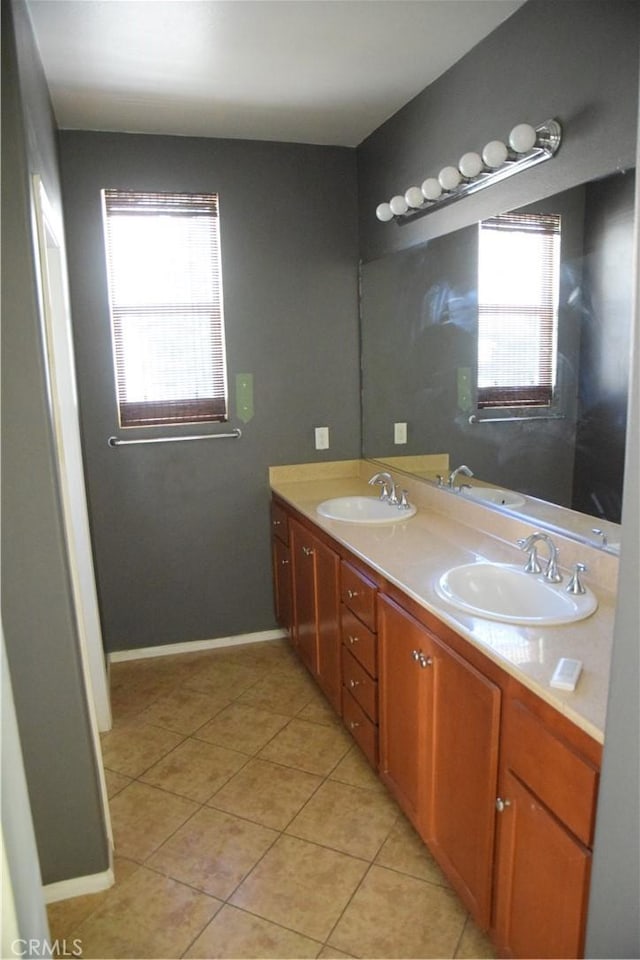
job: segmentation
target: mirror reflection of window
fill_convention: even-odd
[[[552,404],[556,380],[558,307],[560,262],[561,216],[554,214],[515,213],[495,217],[479,223],[478,304],[478,337],[477,408],[516,407],[548,407]]]

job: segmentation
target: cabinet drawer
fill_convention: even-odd
[[[591,846],[592,842],[598,784],[598,771],[561,740],[520,702],[516,700],[509,704],[506,721],[506,764],[568,828],[586,845]]]
[[[378,686],[377,681],[371,678],[367,672],[351,654],[347,648],[343,646],[342,651],[342,658],[343,684],[364,710],[368,716],[374,723],[378,723]]]
[[[376,628],[376,585],[343,560],[341,572],[341,598],[344,604],[373,632]]]
[[[377,637],[342,603],[341,608],[341,629],[342,641],[345,646],[373,678],[377,678]]]
[[[342,696],[343,704],[343,717],[345,725],[351,733],[371,764],[377,769],[378,761],[378,729],[365,713],[357,702],[347,689],[343,687]]]
[[[271,507],[271,517],[272,533],[285,544],[289,544],[289,536],[288,519],[287,514],[283,508],[277,503],[272,500]]]

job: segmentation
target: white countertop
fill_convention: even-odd
[[[574,722],[596,740],[603,744],[615,605],[610,564],[618,561],[600,558],[597,551],[586,557],[583,545],[572,546],[563,544],[561,554],[570,563],[579,554],[607,585],[586,577],[599,602],[598,610],[586,620],[560,626],[522,627],[468,615],[454,608],[436,594],[434,584],[449,567],[477,560],[521,564],[522,554],[515,545],[516,536],[526,536],[532,529],[512,519],[505,524],[500,515],[475,504],[461,505],[451,496],[402,475],[402,486],[408,488],[410,501],[419,507],[414,518],[387,525],[368,525],[329,520],[320,516],[315,509],[325,499],[356,494],[373,495],[365,479],[376,470],[366,461],[343,461],[341,469],[331,471],[331,464],[271,468],[271,489],[355,555],[479,649],[502,668]],[[548,686],[559,657],[579,658],[584,664],[575,692],[564,692]],[[484,530],[472,526],[476,516]],[[465,522],[450,514],[460,512]],[[313,466],[320,468],[315,479]]]

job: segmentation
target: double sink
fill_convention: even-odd
[[[471,615],[521,626],[530,625],[558,625],[582,620],[594,613],[598,605],[597,598],[587,586],[581,588],[584,592],[569,592],[564,584],[551,582],[541,573],[526,573],[522,566],[481,561],[453,567],[442,574],[434,586],[439,597],[460,611]],[[382,499],[364,496],[347,496],[324,501],[317,508],[318,515],[328,519],[361,524],[388,524],[405,522],[416,514],[416,507],[412,505],[401,508]]]

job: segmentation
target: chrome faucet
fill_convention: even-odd
[[[371,485],[381,485],[380,499],[388,502],[392,505],[399,505],[395,483],[390,473],[385,471],[374,474],[367,482]]]
[[[552,539],[546,533],[536,532],[525,538],[516,541],[519,548],[528,552],[528,559],[524,568],[525,572],[537,574],[543,571],[538,561],[536,545],[540,541],[546,544],[549,552],[549,556],[543,578],[552,583],[560,583],[563,579],[558,569],[558,549]]]
[[[459,474],[469,477],[473,477],[474,475],[472,470],[467,465],[461,465],[461,466],[453,470],[448,477],[448,485],[451,490],[459,491],[459,487],[456,487],[455,482]]]

